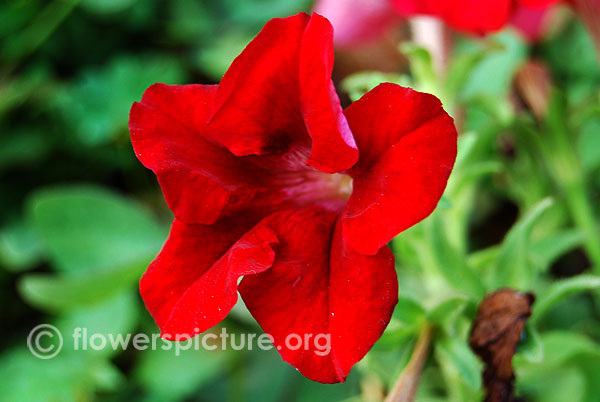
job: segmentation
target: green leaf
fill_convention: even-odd
[[[81,6],[87,9],[88,11],[99,14],[111,14],[123,11],[132,6],[137,0],[81,0]]]
[[[402,348],[414,338],[419,329],[418,327],[406,327],[396,321],[392,320],[380,338],[374,345],[372,349],[374,352],[387,353],[392,353],[397,351]],[[393,364],[396,364],[395,360]]]
[[[418,333],[425,321],[426,311],[424,307],[417,301],[409,296],[399,295],[398,303],[395,308],[390,322],[381,337],[375,345],[373,349],[377,350],[388,351],[397,350],[399,345],[414,337],[415,334]]]
[[[462,87],[461,96],[464,99],[470,99],[476,97],[501,98],[507,96],[509,91],[515,74],[527,55],[527,47],[521,38],[513,32],[506,31],[487,38],[494,45],[469,73],[468,78]]]
[[[583,335],[574,332],[560,331],[552,331],[543,334],[541,338],[545,351],[545,357],[543,364],[548,367],[558,367],[564,365],[570,360],[577,359],[584,354],[600,357],[600,345],[589,338]]]
[[[585,171],[590,173],[600,168],[600,120],[593,120],[584,126],[578,139],[577,148]]]
[[[534,243],[531,248],[530,253],[531,260],[537,265],[540,272],[545,272],[555,260],[567,252],[582,244],[584,238],[578,230],[564,230],[553,234],[552,234]]]
[[[351,372],[348,377],[345,383],[341,384],[324,384],[308,380],[304,378],[300,378],[301,387],[295,400],[297,402],[312,402],[317,401],[340,402],[361,402],[356,397],[356,390],[358,390],[360,386],[360,377]]]
[[[527,389],[527,395],[537,396],[536,400],[579,400],[587,402],[596,402],[599,390],[600,373],[598,369],[600,362],[600,345],[588,337],[574,332],[560,331],[552,331],[542,334],[541,339],[544,346],[544,360],[536,364],[530,364],[515,358],[515,364],[518,378],[517,385]],[[572,384],[564,384],[560,381],[571,371],[577,372],[579,378]],[[564,387],[568,388],[565,393],[561,393]],[[547,392],[549,387],[552,392]],[[562,399],[554,396],[559,395]]]
[[[536,302],[533,307],[533,311],[532,320],[536,321],[543,317],[552,307],[568,296],[574,295],[581,292],[595,290],[600,288],[600,276],[590,275],[579,275],[574,277],[556,282],[551,285],[544,291],[538,294]]]
[[[525,326],[524,333],[524,339],[519,343],[518,348],[518,353],[525,359],[530,362],[537,363],[544,361],[544,350],[543,343],[541,339],[540,335],[530,322],[527,322]]]
[[[195,349],[194,344],[197,337],[187,341],[191,346],[186,350],[179,350],[176,356],[175,341],[158,340],[156,350],[148,349],[140,353],[140,360],[134,370],[133,377],[154,400],[166,401],[173,400],[181,400],[223,372],[227,362],[227,352],[220,350],[208,351],[201,348]],[[209,345],[214,344],[211,339]]]
[[[473,183],[485,176],[491,175],[502,171],[503,167],[501,163],[494,161],[484,161],[486,162],[471,163],[465,171],[465,172],[452,181],[449,190],[454,195],[464,188],[472,188]]]
[[[42,258],[44,251],[43,245],[35,232],[23,222],[18,222],[0,230],[0,264],[9,270],[14,272],[23,271],[32,267]]]
[[[212,34],[216,33],[219,26],[219,20],[215,8],[215,4],[207,2],[200,2],[193,0],[181,0],[174,2],[169,2],[169,8],[170,14],[168,19],[166,20],[169,37],[185,42],[195,43],[201,38],[210,38]]]
[[[355,73],[345,78],[344,79],[341,84],[342,89],[348,94],[352,101],[355,101],[359,99],[365,94],[382,83],[389,82],[404,86],[409,86],[410,82],[409,78],[407,76],[391,73],[387,73],[376,71],[362,71],[364,72]]]
[[[581,370],[575,367],[565,367],[558,370],[548,370],[543,367],[539,367],[535,370],[521,371],[517,373],[518,379],[516,383],[517,389],[517,394],[527,395],[529,400],[533,401],[548,402],[585,402],[584,397],[586,386],[585,378]]]
[[[56,103],[70,127],[74,129],[74,133],[83,144],[93,146],[107,143],[120,136],[127,138],[127,130],[129,111],[133,102],[141,99],[143,93],[147,87],[157,82],[172,84],[179,84],[183,82],[184,74],[178,62],[164,56],[117,57],[102,68],[86,69],[75,82],[57,98]]]
[[[139,264],[155,256],[166,238],[166,230],[146,211],[139,205],[104,189],[88,186],[72,186],[74,187],[54,188],[35,193],[29,200],[29,218],[47,246],[54,268],[61,271],[85,275],[124,266]]]
[[[415,83],[419,90],[426,92],[432,93],[438,96],[443,96],[440,93],[439,81],[434,70],[431,56],[428,50],[413,43],[405,42],[400,45],[400,51],[408,58],[410,67],[411,73],[414,78]]]
[[[582,370],[586,378],[586,386],[587,384],[584,402],[596,402],[599,394],[600,394],[600,371],[597,369],[600,365],[600,357],[587,354],[579,357],[577,363],[577,367]]]
[[[237,382],[232,384],[244,385],[244,389],[245,400],[250,401],[273,402],[280,402],[283,396],[288,389],[290,382],[299,377],[298,372],[292,367],[288,365],[282,366],[280,356],[276,350],[265,351],[257,349],[246,354],[245,365],[247,370],[235,374]]]
[[[597,79],[600,75],[594,44],[586,30],[579,19],[572,19],[568,27],[562,31],[559,35],[555,35],[552,39],[542,45],[542,50],[544,55],[550,62],[555,73],[561,77],[573,80],[578,78],[588,80],[593,79]],[[588,91],[595,91],[595,88],[588,88]],[[572,61],[577,59],[577,63]]]
[[[403,297],[401,294],[398,299],[398,303],[395,308],[392,317],[397,320],[403,325],[407,327],[419,326],[424,320],[426,311],[422,305],[410,297]]]
[[[377,341],[371,351],[357,364],[357,368],[362,373],[372,373],[376,375],[381,379],[383,383],[391,387],[408,363],[417,340],[418,335],[413,333],[398,339],[395,343],[385,347],[380,347],[380,341]]]
[[[469,301],[464,298],[450,298],[440,303],[427,313],[427,321],[432,324],[441,326],[445,328],[450,323],[454,321],[457,315],[463,311]]]
[[[98,391],[114,390],[124,383],[124,377],[110,362],[103,358],[84,353],[66,353],[62,352],[52,359],[43,360],[35,357],[26,349],[17,348],[9,351],[0,358],[0,389],[2,389],[1,401],[31,401],[44,402],[67,401],[92,401]]]
[[[65,340],[64,350],[74,353],[88,353],[106,356],[111,356],[123,352],[123,347],[133,347],[129,345],[121,345],[118,341],[119,334],[125,337],[134,330],[140,317],[138,305],[138,296],[128,288],[120,292],[91,305],[74,306],[72,310],[64,312],[56,322],[56,326],[61,332]],[[100,340],[95,343],[93,339],[94,334],[100,334],[106,341],[106,345],[102,345]],[[75,339],[78,334],[78,328],[81,328],[81,337],[77,338],[80,343],[75,344]]]
[[[424,222],[424,226],[426,229],[427,241],[429,248],[438,270],[447,282],[456,290],[466,295],[476,298],[483,297],[485,290],[482,281],[472,268],[468,266],[465,259],[449,242],[444,228],[442,219],[439,213],[435,213]]]
[[[278,17],[296,14],[299,12],[311,10],[312,5],[312,0],[246,0],[242,1],[238,0],[224,0],[220,3],[225,5],[233,23],[240,25],[250,25],[260,29],[269,19]]]
[[[31,274],[22,278],[18,284],[19,292],[26,301],[37,308],[54,313],[72,309],[76,306],[92,304],[111,296],[114,292],[118,292],[137,282],[150,261],[145,259],[144,262],[101,272],[93,272],[87,275],[65,275]]]
[[[475,270],[479,272],[483,271],[490,266],[494,265],[496,261],[500,251],[500,245],[496,245],[490,247],[472,252],[468,257],[467,261]]]
[[[435,350],[436,358],[443,360],[455,367],[463,380],[471,389],[477,390],[481,388],[482,382],[481,376],[482,370],[482,364],[474,354],[464,340],[452,336],[442,335],[435,344]]]
[[[553,201],[548,198],[543,200],[536,205],[523,217],[510,230],[503,242],[493,272],[493,288],[510,287],[520,290],[526,291],[532,286],[533,278],[533,271],[531,263],[529,261],[530,239],[530,233],[533,226],[546,210],[552,206]]]
[[[437,208],[444,209],[448,209],[453,207],[453,203],[452,202],[449,198],[444,195],[443,195],[438,203],[438,204]]]
[[[231,64],[231,63],[241,52],[252,39],[252,35],[237,30],[233,30],[224,33],[218,36],[214,39],[213,43],[199,49],[194,58],[196,66],[203,72],[216,81],[220,80]]]
[[[446,91],[451,97],[458,93],[465,84],[473,70],[486,54],[484,52],[478,49],[477,51],[473,51],[454,54],[451,59],[446,78],[445,87],[446,85]]]
[[[4,2],[0,3],[0,19],[3,23],[0,27],[0,38],[3,38],[20,30],[32,19],[34,18],[39,9],[39,4],[27,1],[28,2]]]

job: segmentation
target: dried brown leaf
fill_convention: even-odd
[[[503,289],[487,295],[481,303],[471,329],[470,344],[472,349],[484,362],[486,366],[483,376],[483,380],[486,391],[485,402],[512,402],[514,397],[513,392],[515,378],[512,366],[512,360],[527,319],[531,316],[531,307],[535,299],[534,295],[530,293],[522,293],[508,289]]]

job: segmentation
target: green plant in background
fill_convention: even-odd
[[[441,390],[447,390],[449,401],[479,400],[481,366],[467,345],[468,333],[476,307],[484,294],[505,287],[534,292],[539,297],[516,359],[518,386],[522,395],[536,401],[572,400],[595,401],[598,376],[597,342],[598,323],[594,316],[580,317],[577,330],[566,331],[571,325],[555,312],[561,309],[594,309],[595,300],[582,297],[565,301],[566,297],[589,291],[594,295],[600,284],[600,275],[582,274],[557,281],[547,272],[558,258],[579,247],[585,248],[590,261],[582,267],[596,273],[599,266],[595,255],[600,244],[597,203],[591,201],[598,190],[593,181],[598,168],[596,161],[600,147],[600,132],[591,133],[589,126],[598,118],[598,68],[595,61],[589,64],[590,70],[577,78],[586,81],[571,104],[563,100],[562,92],[571,88],[559,88],[553,93],[545,119],[539,123],[526,114],[515,114],[508,95],[515,73],[525,61],[527,48],[508,32],[494,36],[492,49],[474,49],[471,44],[458,43],[444,79],[435,74],[427,50],[411,45],[403,45],[403,50],[411,62],[412,76],[391,76],[393,81],[436,93],[457,112],[465,110],[464,133],[459,143],[459,156],[445,196],[448,205],[442,205],[428,220],[394,239],[394,250],[399,259],[399,278],[401,299],[392,323],[380,343],[392,348],[404,338],[414,339],[417,333],[432,325],[437,328],[433,354],[438,366],[426,369],[424,381],[436,383],[432,377],[440,374],[445,382],[434,389],[423,384],[418,400],[436,400]],[[469,229],[476,212],[492,200],[486,194],[492,181],[505,182],[506,196],[519,206],[520,216],[499,245],[473,250],[473,241]],[[348,78],[345,85],[353,98],[376,85],[382,77],[376,72]],[[405,359],[378,372],[394,374],[387,377],[389,387],[406,363]],[[499,141],[506,137],[514,142],[515,155],[501,155]],[[587,54],[594,55],[591,43],[582,39],[583,32],[580,28],[578,41],[585,41]],[[551,51],[556,44],[550,42],[544,46]]]
[[[183,351],[180,357],[169,351],[100,350],[74,351],[66,347],[55,359],[38,360],[26,350],[25,339],[30,329],[42,321],[54,324],[68,337],[79,326],[100,333],[157,332],[137,293],[137,279],[162,246],[170,219],[153,178],[133,159],[127,134],[128,107],[150,83],[216,82],[232,59],[269,17],[292,14],[308,7],[307,1],[100,1],[68,1],[17,1],[0,4],[0,245],[4,337],[0,359],[0,400],[48,401],[57,400],[241,400],[352,401],[381,399],[406,366],[420,333],[432,330],[432,355],[424,370],[417,401],[480,401],[482,364],[467,345],[468,332],[477,306],[486,293],[507,286],[538,295],[515,359],[518,393],[530,401],[595,401],[600,390],[600,324],[597,318],[600,259],[600,179],[600,73],[591,42],[580,25],[574,21],[535,49],[535,56],[546,63],[553,79],[548,111],[541,118],[515,106],[511,90],[516,73],[530,55],[530,48],[508,31],[481,41],[459,41],[443,79],[432,69],[429,53],[415,45],[401,46],[410,61],[411,74],[363,73],[347,78],[345,88],[353,99],[385,80],[432,92],[444,100],[462,126],[458,160],[446,193],[435,214],[392,241],[400,286],[400,301],[384,335],[344,384],[327,386],[310,382],[280,362],[276,351]],[[261,331],[241,304],[222,325],[237,333]]]

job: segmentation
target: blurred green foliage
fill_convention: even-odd
[[[468,347],[466,339],[478,303],[486,292],[507,286],[536,293],[538,298],[515,360],[518,392],[529,401],[595,401],[600,393],[600,298],[599,209],[600,187],[600,70],[590,39],[577,20],[532,48],[509,30],[482,40],[459,39],[445,77],[435,74],[428,52],[412,44],[403,44],[400,50],[410,62],[410,72],[365,72],[348,77],[341,86],[354,100],[382,81],[395,82],[438,94],[463,127],[455,170],[439,208],[430,218],[393,240],[400,286],[400,300],[388,329],[370,353],[356,366],[345,384],[325,385],[310,382],[281,360],[275,351],[239,350],[164,351],[105,350],[74,351],[70,342],[54,360],[37,360],[25,347],[26,334],[39,322],[53,323],[68,338],[78,326],[100,334],[157,333],[157,329],[143,306],[137,290],[137,281],[164,241],[171,218],[153,176],[138,163],[129,144],[127,129],[129,107],[151,83],[216,83],[231,61],[268,19],[310,9],[309,0],[142,1],[130,0],[19,0],[0,3],[0,279],[3,310],[0,315],[5,333],[0,360],[0,401],[86,401],[90,400],[199,401],[349,401],[374,400],[393,383],[407,362],[418,334],[425,324],[436,327],[434,349],[419,389],[418,401],[475,401],[481,399],[481,364]],[[537,57],[548,64],[554,81],[549,112],[541,122],[514,99],[514,74],[529,57]],[[231,332],[261,332],[242,304],[238,305],[223,324]]]

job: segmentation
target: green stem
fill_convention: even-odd
[[[540,139],[542,147],[545,152],[545,158],[560,189],[565,195],[569,211],[575,225],[585,237],[584,246],[596,272],[600,273],[600,231],[598,227],[598,223],[588,196],[583,169],[579,160],[565,112],[567,108],[566,101],[562,96],[555,95],[551,103],[550,111],[554,117],[548,120],[548,139]]]
[[[589,201],[584,182],[582,180],[578,180],[565,185],[565,190],[568,207],[576,225],[585,237],[584,245],[596,272],[600,274],[600,233],[594,213]]]

